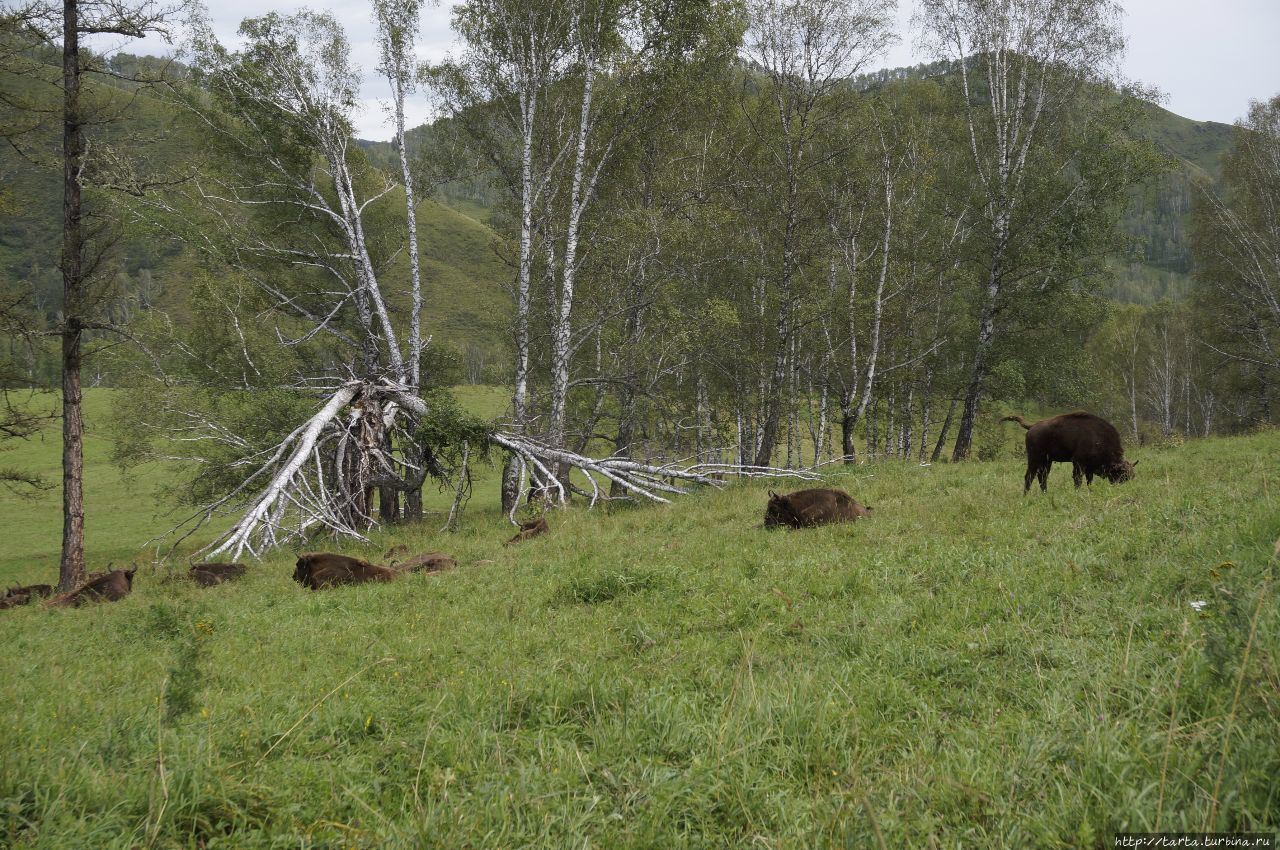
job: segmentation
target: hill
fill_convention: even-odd
[[[453,552],[462,564],[451,573],[313,593],[290,581],[291,553],[274,555],[238,584],[203,591],[144,566],[129,599],[68,612],[30,608],[0,612],[0,716],[0,845],[39,848],[130,845],[224,847],[312,846],[893,847],[1103,847],[1118,830],[1264,830],[1277,822],[1279,634],[1272,541],[1280,534],[1274,469],[1278,432],[1143,452],[1137,480],[1075,491],[1060,467],[1046,496],[1022,497],[1019,460],[926,467],[886,462],[829,478],[877,509],[872,520],[796,533],[760,529],[767,483],[690,496],[670,506],[555,514],[550,536],[504,549],[509,527],[494,511],[472,510],[452,537],[421,527],[379,535],[367,557],[395,544]]]
[[[1117,300],[1130,303],[1149,303],[1165,298],[1176,300],[1190,291],[1191,256],[1187,230],[1195,182],[1216,180],[1220,175],[1221,158],[1230,145],[1233,127],[1215,122],[1196,122],[1150,104],[1148,108],[1148,135],[1160,151],[1173,159],[1173,167],[1156,182],[1134,193],[1121,225],[1134,247],[1128,256],[1115,259],[1116,274],[1108,289],[1108,295]]]
[[[436,344],[462,360],[470,349],[474,361],[492,364],[507,347],[506,321],[510,311],[505,287],[512,275],[495,250],[495,235],[482,220],[430,198],[422,202],[418,213],[419,240],[424,272],[425,329]],[[0,291],[25,290],[31,293],[39,320],[54,322],[60,308],[62,284],[59,269],[62,179],[57,136],[51,127],[23,138],[24,154],[7,145],[0,148],[0,173],[9,207],[0,218]],[[158,238],[153,231],[126,228],[116,249],[107,255],[108,275],[114,282],[111,313],[121,319],[138,310],[165,309],[180,317],[187,314],[188,280],[195,257],[180,244]],[[128,136],[110,125],[103,131],[110,140],[131,146],[135,153],[159,167],[181,162],[188,141],[174,129],[175,116],[170,105],[145,93],[128,101]],[[46,386],[57,383],[56,358],[47,353],[24,357],[32,379]],[[7,95],[33,99],[45,91],[35,79],[7,76],[0,78]],[[119,54],[111,61],[122,73],[151,58]],[[407,281],[406,260],[401,253],[389,274]],[[392,301],[408,302],[407,290],[388,294]],[[397,203],[397,195],[385,202]]]
[[[1113,277],[1104,290],[1106,295],[1121,302],[1149,304],[1165,298],[1178,299],[1190,291],[1190,252],[1187,231],[1194,181],[1218,179],[1221,158],[1230,144],[1233,127],[1222,123],[1189,119],[1148,103],[1146,136],[1172,161],[1172,168],[1153,183],[1134,193],[1120,225],[1130,244],[1129,249],[1112,260]],[[449,205],[485,223],[500,198],[481,176],[441,184],[439,197]],[[945,62],[906,68],[886,69],[856,78],[853,84],[860,89],[874,88],[895,80],[946,75]],[[410,155],[420,155],[431,146],[448,145],[449,129],[445,120],[407,130]],[[389,173],[398,173],[398,154],[391,143],[357,140],[372,162]]]

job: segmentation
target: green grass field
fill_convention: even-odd
[[[290,552],[256,566],[242,583],[200,591],[144,564],[128,600],[65,612],[34,607],[1,612],[0,846],[253,848],[1110,847],[1115,830],[1275,829],[1280,820],[1280,619],[1276,601],[1280,432],[1143,451],[1136,481],[1075,491],[1059,466],[1046,496],[1023,497],[1017,459],[959,465],[870,464],[829,479],[876,509],[871,520],[795,533],[760,528],[767,483],[739,485],[660,506],[552,515],[552,534],[514,548],[490,498],[477,496],[457,534],[437,535],[434,524],[382,534],[365,554],[376,558],[393,543],[452,552],[461,563],[454,572],[316,593],[292,583]],[[142,478],[134,490],[101,464],[101,446],[91,442],[90,561],[123,555],[153,524]],[[57,542],[57,500],[3,501],[4,579],[47,580]]]

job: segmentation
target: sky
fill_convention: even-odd
[[[1121,70],[1125,77],[1163,91],[1165,108],[1188,118],[1231,123],[1244,116],[1251,100],[1266,99],[1280,93],[1280,0],[1122,0],[1128,48]],[[393,132],[386,109],[387,85],[375,74],[378,56],[369,0],[299,3],[288,0],[209,0],[209,12],[217,37],[230,47],[236,44],[236,30],[241,19],[273,9],[287,14],[305,5],[329,10],[347,30],[354,61],[364,71],[363,108],[356,117],[356,135],[363,139],[388,140]],[[461,49],[450,27],[452,1],[445,0],[424,10],[417,54],[422,60],[438,60]],[[874,67],[894,67],[914,64],[927,59],[919,50],[910,24],[914,0],[899,0],[898,21],[899,41]],[[426,96],[416,96],[406,106],[408,126],[416,126],[432,118],[432,104]],[[161,55],[170,51],[159,38],[118,44],[126,52]]]

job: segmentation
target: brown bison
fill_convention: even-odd
[[[1094,476],[1099,475],[1114,483],[1128,481],[1133,477],[1136,464],[1125,461],[1119,433],[1113,425],[1098,416],[1082,411],[1052,417],[1029,425],[1021,416],[1006,416],[1000,421],[1014,421],[1027,430],[1025,438],[1027,465],[1024,481],[1024,494],[1029,492],[1033,478],[1038,478],[1041,490],[1047,491],[1047,478],[1053,462],[1072,462],[1073,480],[1077,488],[1081,486],[1082,478],[1091,484]]]
[[[843,490],[829,488],[814,488],[794,492],[787,495],[779,495],[770,490],[764,521],[765,528],[784,526],[795,528],[806,527],[829,523],[852,521],[860,517],[868,516],[872,508],[861,505]]]
[[[244,576],[247,570],[245,565],[237,563],[199,563],[192,566],[187,575],[194,583],[201,587],[211,587],[226,582],[235,580]]]
[[[520,523],[518,533],[503,545],[510,545],[522,542],[549,532],[549,526],[545,518],[540,517]]]
[[[138,567],[127,570],[113,570],[92,578],[75,590],[56,596],[45,603],[49,607],[78,607],[89,602],[102,601],[119,601],[131,593],[133,579]]]
[[[392,564],[392,569],[400,573],[423,572],[428,573],[449,570],[457,566],[457,560],[443,552],[432,552],[411,557],[404,562]]]
[[[390,582],[395,578],[396,572],[387,568],[375,565],[359,559],[333,553],[309,553],[299,556],[292,579],[314,590],[346,584],[357,584],[371,582]]]
[[[38,599],[52,595],[54,589],[51,585],[43,584],[37,584],[28,586],[19,586],[8,588],[3,597],[0,597],[0,610],[26,605]]]

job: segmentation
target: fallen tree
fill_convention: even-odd
[[[242,483],[180,524],[183,539],[217,516],[240,513],[237,523],[200,551],[209,557],[225,555],[237,560],[246,553],[259,558],[271,548],[309,540],[316,531],[367,542],[367,532],[380,525],[371,508],[374,487],[414,488],[430,473],[444,481],[467,477],[467,449],[462,463],[452,468],[439,464],[428,468],[440,448],[422,444],[410,424],[430,420],[429,404],[404,384],[385,378],[376,382],[349,380],[331,392],[314,415],[270,449],[253,453],[235,462],[245,472]],[[673,495],[689,494],[693,485],[724,487],[729,478],[784,477],[816,481],[816,471],[716,463],[640,462],[622,457],[598,458],[554,447],[531,436],[490,428],[477,437],[511,454],[517,461],[523,495],[546,505],[568,503],[573,493],[553,472],[559,465],[579,471],[590,489],[581,491],[591,506],[618,498],[668,503]],[[415,446],[428,461],[407,479],[396,470],[407,467],[405,457],[389,455],[386,437],[394,432],[397,446]],[[624,495],[611,495],[604,481],[616,486]],[[450,524],[459,509],[455,502]],[[509,515],[513,522],[518,502]]]

